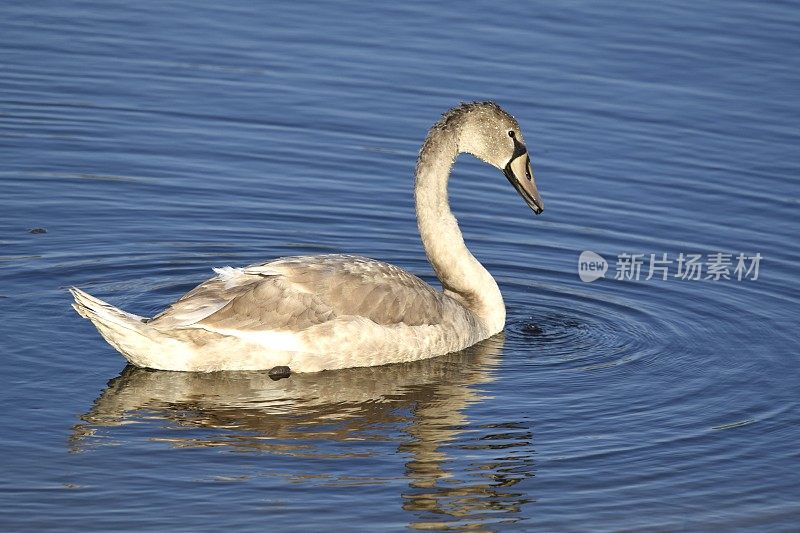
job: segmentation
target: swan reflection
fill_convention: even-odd
[[[466,408],[488,398],[484,388],[492,381],[504,340],[501,334],[456,354],[406,364],[350,369],[314,374],[294,374],[290,378],[272,382],[265,372],[212,373],[208,374],[158,371],[129,367],[110,383],[72,432],[71,449],[80,452],[114,439],[117,444],[133,435],[176,448],[222,447],[229,451],[260,452],[281,457],[279,461],[265,461],[263,475],[285,475],[290,481],[330,485],[383,484],[404,476],[406,488],[399,491],[411,527],[430,529],[477,526],[517,520],[520,509],[527,501],[524,490],[514,490],[515,484],[533,475],[532,431],[524,420],[498,420],[484,426],[470,421]],[[331,470],[326,461],[343,460],[363,462],[355,470],[351,464]],[[399,458],[405,465],[401,472],[395,466]]]

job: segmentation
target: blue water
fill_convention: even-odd
[[[0,24],[0,530],[308,530],[336,526],[352,530],[453,529],[621,530],[742,529],[794,530],[800,516],[800,366],[798,362],[800,155],[800,8],[793,2],[721,2],[402,3],[391,7],[362,2],[264,4],[201,2],[5,2]],[[416,232],[411,191],[415,156],[429,125],[460,100],[494,99],[516,116],[525,132],[546,211],[535,218],[498,171],[464,156],[458,160],[451,184],[451,200],[471,250],[498,279],[509,311],[505,332],[465,352],[411,364],[300,375],[273,382],[260,373],[196,375],[125,368],[125,361],[70,309],[66,287],[76,285],[133,313],[152,315],[211,274],[211,266],[243,265],[284,255],[351,252],[391,261],[435,283]],[[614,279],[619,254],[711,254],[762,255],[757,280]],[[609,261],[606,278],[588,284],[578,278],[578,255],[588,249]]]

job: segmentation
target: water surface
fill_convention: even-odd
[[[256,8],[245,2],[102,2],[30,2],[5,5],[0,30],[0,338],[1,365],[0,522],[4,529],[307,529],[338,523],[353,529],[572,529],[576,530],[753,528],[790,531],[800,515],[798,382],[798,224],[800,9],[791,3],[721,2],[692,3],[672,0],[655,5],[613,3],[397,5],[307,2]],[[126,368],[124,360],[70,309],[66,287],[75,285],[138,315],[152,315],[211,274],[211,266],[243,265],[284,255],[347,252],[391,261],[435,283],[416,234],[411,191],[416,152],[431,122],[460,100],[495,99],[519,119],[526,136],[547,211],[535,218],[498,172],[465,156],[458,160],[451,185],[451,200],[471,250],[498,279],[509,311],[506,332],[461,353],[411,364],[304,375],[274,382],[261,373],[195,375]],[[613,280],[618,254],[714,254],[762,254],[758,280]],[[578,278],[578,255],[593,250],[611,262],[607,278],[586,284]]]

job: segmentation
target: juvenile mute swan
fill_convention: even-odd
[[[522,133],[516,120],[493,102],[475,102],[452,108],[431,128],[421,148],[416,166],[415,195],[418,226],[426,254],[442,285],[441,292],[399,267],[367,258],[347,255],[288,257],[245,267],[215,269],[216,276],[202,283],[155,317],[147,319],[118,309],[76,288],[70,289],[75,301],[73,307],[80,315],[92,321],[103,337],[135,366],[181,371],[256,370],[289,367],[294,373],[412,361],[462,350],[503,330],[506,310],[497,283],[466,247],[448,202],[447,185],[451,168],[458,153],[469,153],[501,170],[536,215],[544,209],[536,186]]]

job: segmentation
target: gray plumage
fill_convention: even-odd
[[[243,268],[235,284],[219,276],[202,283],[147,323],[155,328],[164,330],[201,324],[223,329],[298,331],[347,315],[363,316],[378,324],[387,326],[401,324],[412,326],[440,324],[442,317],[442,294],[413,274],[393,265],[363,257],[348,255],[323,255],[307,257],[289,257]],[[274,302],[273,306],[264,306],[263,302]]]
[[[426,254],[443,287],[441,292],[397,266],[353,255],[329,255],[283,258],[242,268],[216,268],[217,275],[193,289],[163,312],[150,319],[126,313],[78,289],[70,289],[75,299],[73,306],[80,315],[92,321],[102,336],[136,366],[187,371],[254,370],[289,367],[293,373],[411,361],[461,350],[502,330],[506,311],[497,283],[467,249],[447,198],[447,182],[457,154],[467,152],[501,170],[537,215],[543,209],[522,135],[516,120],[491,101],[460,105],[449,111],[429,130],[417,160],[414,191],[418,225]]]

